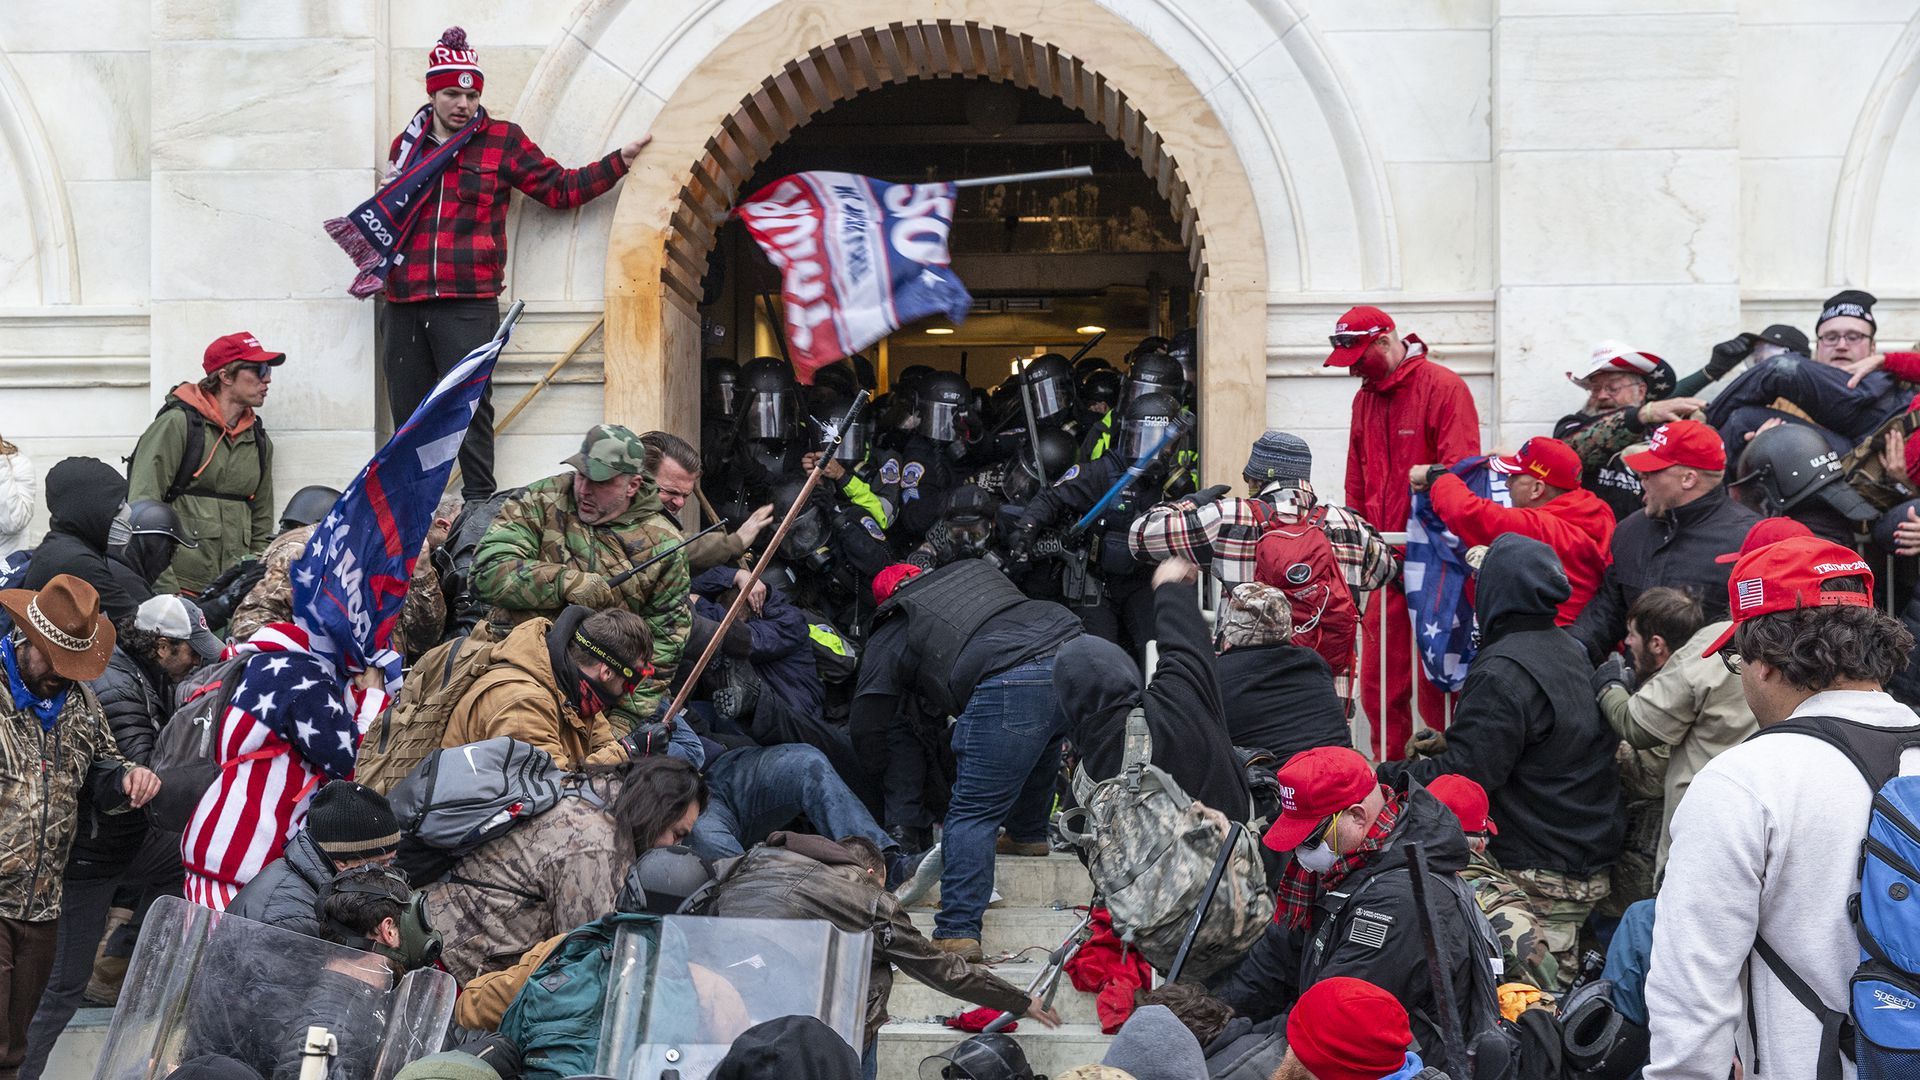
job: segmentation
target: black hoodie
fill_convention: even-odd
[[[1332,672],[1326,661],[1310,648],[1289,644],[1235,647],[1217,656],[1216,667],[1226,719],[1235,746],[1266,749],[1282,763],[1298,752],[1322,746],[1351,746],[1352,738],[1342,700],[1335,689]]]
[[[1608,868],[1620,850],[1624,825],[1614,753],[1618,740],[1598,711],[1591,688],[1593,669],[1579,643],[1552,623],[1556,607],[1570,592],[1565,575],[1552,549],[1536,540],[1509,533],[1491,545],[1478,577],[1476,602],[1483,643],[1469,670],[1441,755],[1380,765],[1379,775],[1391,783],[1410,777],[1424,784],[1445,773],[1465,774],[1488,790],[1492,817],[1499,830],[1489,849],[1505,869],[1543,869],[1585,876]]]
[[[794,1015],[773,1019],[747,1029],[734,1040],[728,1052],[711,1073],[712,1080],[857,1080],[862,1075],[860,1058],[843,1039],[817,1017]]]
[[[1211,644],[1192,586],[1174,583],[1160,586],[1154,593],[1159,660],[1152,682],[1142,691],[1140,670],[1131,656],[1112,642],[1085,634],[1059,647],[1053,675],[1055,693],[1068,722],[1068,734],[1088,776],[1096,781],[1119,775],[1123,761],[1125,719],[1132,708],[1143,705],[1151,737],[1153,763],[1168,773],[1188,795],[1239,823],[1248,821],[1252,798],[1224,721]]]
[[[103,612],[116,621],[130,619],[138,606],[112,570],[107,555],[109,527],[128,494],[128,481],[104,461],[80,456],[56,463],[45,476],[44,489],[50,516],[49,529],[36,550],[22,588],[41,589],[54,577],[66,573],[87,582],[98,592]]]
[[[1422,918],[1412,892],[1410,847],[1417,842],[1426,852],[1430,886],[1427,891],[1438,941],[1445,942],[1451,959],[1453,996],[1463,1018],[1473,990],[1469,944],[1478,936],[1450,884],[1469,859],[1464,835],[1451,811],[1418,784],[1400,787],[1401,810],[1379,853],[1322,895],[1306,931],[1291,930],[1284,919],[1275,919],[1236,970],[1214,992],[1236,1011],[1258,1022],[1287,1011],[1303,990],[1331,976],[1360,978],[1386,990],[1407,1008],[1422,1059],[1454,1076],[1469,1076],[1465,1063],[1448,1063],[1435,1021],[1432,987],[1427,971]]]

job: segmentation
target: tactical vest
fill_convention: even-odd
[[[950,716],[958,714],[965,705],[964,695],[956,694],[952,685],[957,658],[976,632],[991,619],[1029,599],[1003,574],[983,560],[962,559],[903,586],[879,609],[878,618],[901,612],[908,618],[906,646],[916,661],[914,677],[916,691],[925,704]]]

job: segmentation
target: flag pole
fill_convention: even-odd
[[[737,595],[666,710],[664,721],[671,726],[693,691],[702,673],[723,642],[728,631],[737,620],[752,591],[772,562],[772,553],[776,553],[799,513],[805,506],[855,419],[870,397],[870,392],[862,389],[857,394],[851,406],[835,428],[799,493],[793,500],[767,546],[768,556],[755,560],[747,581],[739,587]]]
[[[956,188],[966,188],[1008,183],[1020,183],[1051,179],[1091,176],[1093,172],[1091,166],[1082,165],[1068,168],[992,176],[959,180],[953,182]]]

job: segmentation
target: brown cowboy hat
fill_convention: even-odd
[[[11,616],[14,623],[49,661],[57,675],[73,681],[91,681],[104,673],[117,639],[113,623],[101,614],[98,593],[87,581],[63,573],[50,579],[40,590],[16,589],[0,590],[0,604]]]

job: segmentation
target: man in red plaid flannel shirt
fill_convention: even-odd
[[[430,51],[426,85],[432,111],[430,129],[423,134],[423,153],[450,139],[477,116],[481,126],[429,190],[418,196],[430,201],[396,254],[377,313],[379,347],[394,424],[402,424],[446,372],[498,330],[508,205],[513,187],[556,209],[574,209],[613,188],[649,139],[635,140],[589,165],[568,170],[544,154],[517,124],[486,117],[479,104],[485,79],[462,29],[453,26]],[[490,396],[483,396],[459,455],[463,495],[469,503],[493,495],[493,412]],[[401,153],[402,137],[396,137],[390,151],[389,180]]]

